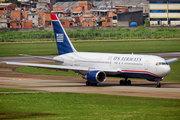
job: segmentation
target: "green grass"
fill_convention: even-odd
[[[100,29],[94,29],[84,30],[80,29],[74,30],[66,30],[67,34],[71,40],[111,40],[130,39],[160,39],[167,38],[179,38],[180,36],[180,29],[172,28],[160,28],[160,27],[155,30],[151,30],[151,27],[150,29],[142,26],[138,26],[137,29],[132,30],[128,28],[120,28]],[[34,41],[55,41],[54,34],[54,32],[52,31],[43,30],[35,31],[28,31],[24,32],[20,31],[13,31],[1,30],[0,33],[0,42],[15,42]]]
[[[120,120],[161,120],[176,120],[180,119],[180,99],[171,99],[149,98],[138,97],[118,96],[111,95],[91,94],[67,93],[35,93],[33,94],[14,94],[0,95],[0,119],[31,119],[46,120],[53,119],[58,120],[56,119],[71,120],[85,120],[83,119],[90,120],[115,120],[113,119]]]
[[[74,42],[73,44],[75,48],[79,51],[84,52],[94,52],[113,53],[148,53],[167,52],[179,52],[180,50],[180,46],[179,48],[180,42],[180,40],[161,40],[151,41],[147,41],[141,40],[143,41],[131,41],[105,42]],[[56,44],[55,42],[50,42],[46,43],[1,43],[0,46],[0,56],[17,56],[20,54],[39,55],[57,55],[58,53],[57,49]]]
[[[77,43],[73,43],[75,47],[78,51],[95,52],[112,53],[133,53],[131,52],[138,53],[150,53],[167,52],[176,52],[180,51],[180,46],[179,48],[180,42],[180,40],[165,40],[147,41],[141,40],[143,41],[129,41],[109,42],[87,42]]]
[[[22,54],[37,55],[53,55],[58,54],[57,48],[56,47],[56,43],[52,43],[54,42],[50,43],[10,43],[0,44],[0,56],[20,56],[18,55],[22,53]]]
[[[80,76],[80,77],[83,75],[78,75],[72,71],[71,70],[68,72],[61,71],[57,71],[53,70],[40,68],[38,69],[31,67],[25,67],[27,66],[23,67],[17,68],[14,70],[17,72],[29,73],[34,74],[41,74],[52,75],[67,76]],[[170,74],[166,76],[163,80],[163,81],[176,82],[180,82],[180,60],[172,63],[170,63],[171,69],[171,70]],[[117,79],[119,79],[118,77]]]
[[[30,90],[20,89],[16,89],[4,88],[0,88],[0,92],[20,92],[33,91],[37,91],[35,90]]]
[[[171,68],[171,72],[168,74],[170,75],[168,75],[165,77],[164,77],[163,81],[176,82],[180,82],[180,60],[177,61],[169,64]]]

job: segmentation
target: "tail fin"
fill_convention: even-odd
[[[51,18],[53,25],[54,32],[57,46],[59,54],[60,55],[72,52],[76,52],[76,51],[71,42],[65,31],[60,22],[56,14],[51,14]]]

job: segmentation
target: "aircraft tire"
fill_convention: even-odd
[[[120,80],[120,85],[124,85],[124,81],[122,80]]]
[[[86,81],[86,86],[90,86],[91,83],[88,81]]]
[[[131,80],[129,80],[127,81],[128,85],[131,85]]]
[[[160,82],[158,85],[157,83],[157,88],[160,88],[161,86]]]
[[[97,83],[93,83],[93,86],[97,86]]]
[[[92,83],[88,81],[86,81],[86,86],[97,86],[97,83]]]

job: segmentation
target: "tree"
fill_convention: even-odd
[[[145,19],[145,23],[144,26],[146,27],[150,27],[150,20],[149,19]]]

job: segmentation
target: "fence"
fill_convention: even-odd
[[[111,40],[128,39],[152,39],[169,38],[180,38],[180,33],[176,32],[148,32],[144,33],[140,32],[141,33],[130,32],[126,33],[120,32],[122,33],[117,32],[111,33],[100,33],[96,32],[92,33],[83,33],[71,32],[67,34],[71,40]],[[0,38],[0,42],[11,42],[34,41],[55,41],[55,38],[54,33],[49,33],[47,34],[33,34],[15,35],[1,35]]]

